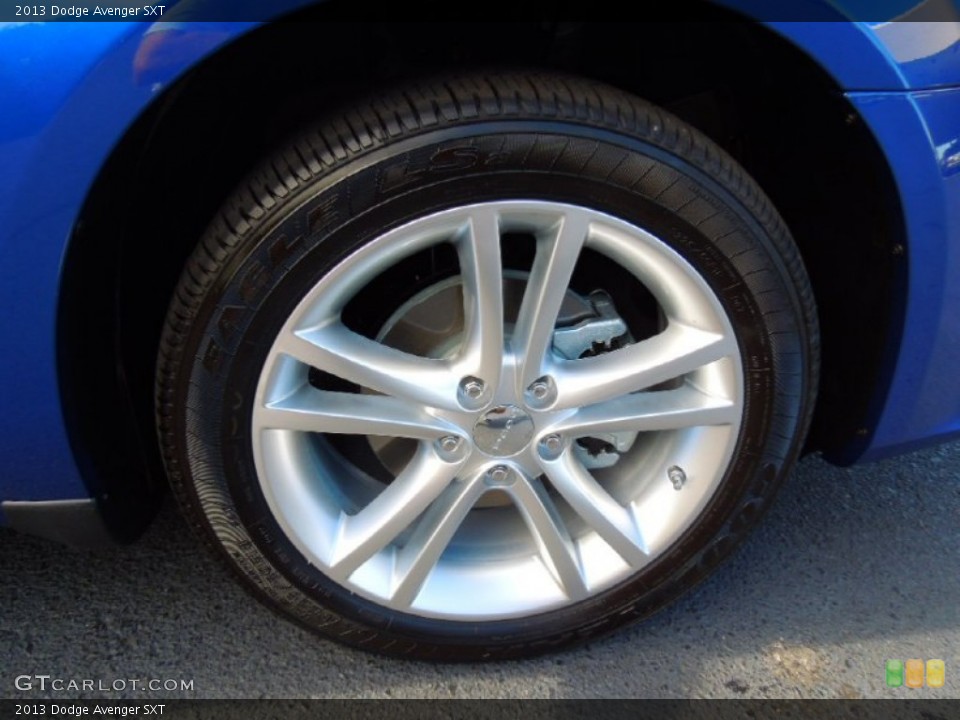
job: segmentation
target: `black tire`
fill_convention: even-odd
[[[755,525],[798,456],[813,408],[818,372],[818,333],[812,293],[797,249],[775,208],[739,165],[698,131],[650,104],[615,89],[582,79],[520,73],[453,77],[409,86],[354,106],[309,129],[263,162],[220,209],[186,266],[171,304],[161,344],[156,391],[159,435],[169,479],[186,516],[261,600],[309,627],[339,641],[389,655],[446,660],[503,659],[561,649],[604,634],[651,614],[710,574]],[[682,256],[715,292],[734,330],[743,368],[743,417],[732,458],[709,502],[681,537],[639,572],[580,601],[551,610],[506,619],[458,621],[391,610],[327,577],[288,538],[263,495],[252,458],[250,430],[254,388],[277,331],[306,292],[348,255],[406,221],[467,202],[498,201],[518,198],[584,205],[648,230]],[[403,300],[398,296],[371,310],[375,326]]]

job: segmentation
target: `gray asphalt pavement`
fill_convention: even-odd
[[[0,693],[1,697],[255,698],[300,697],[451,698],[734,697],[738,698],[859,697],[960,698],[960,443],[852,469],[836,468],[813,456],[803,461],[767,518],[732,560],[702,586],[646,623],[578,650],[525,662],[454,666],[393,661],[336,646],[278,618],[252,600],[196,542],[169,504],[145,537],[134,546],[98,553],[70,549],[0,530]],[[886,688],[883,663],[889,658],[945,659],[947,684],[941,689]],[[79,688],[62,691],[16,689],[16,677],[47,675]],[[132,681],[160,680],[158,692],[134,690]],[[192,690],[162,690],[167,680],[192,682]],[[83,690],[82,680],[93,680],[94,690]]]

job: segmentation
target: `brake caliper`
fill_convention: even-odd
[[[559,356],[570,361],[611,352],[632,342],[626,324],[617,312],[611,296],[604,290],[594,290],[583,303],[587,317],[574,324],[556,328],[553,337],[553,350]],[[586,469],[611,468],[620,458],[620,454],[629,451],[637,437],[637,432],[626,431],[579,438],[573,447],[578,458]]]

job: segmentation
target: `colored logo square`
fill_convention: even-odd
[[[904,668],[902,660],[887,659],[886,664],[886,683],[888,687],[899,687],[903,684],[904,676]]]
[[[923,687],[924,681],[924,664],[923,660],[917,659],[908,659],[905,664],[905,686],[912,688],[919,688]]]
[[[931,688],[939,688],[944,686],[945,682],[945,664],[943,660],[937,659],[932,659],[927,661],[926,666],[926,674],[927,686]]]

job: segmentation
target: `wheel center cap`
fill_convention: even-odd
[[[501,405],[491,409],[482,415],[475,425],[473,431],[474,442],[481,451],[489,455],[503,457],[515,455],[527,447],[534,435],[534,425],[530,416],[516,405]]]

